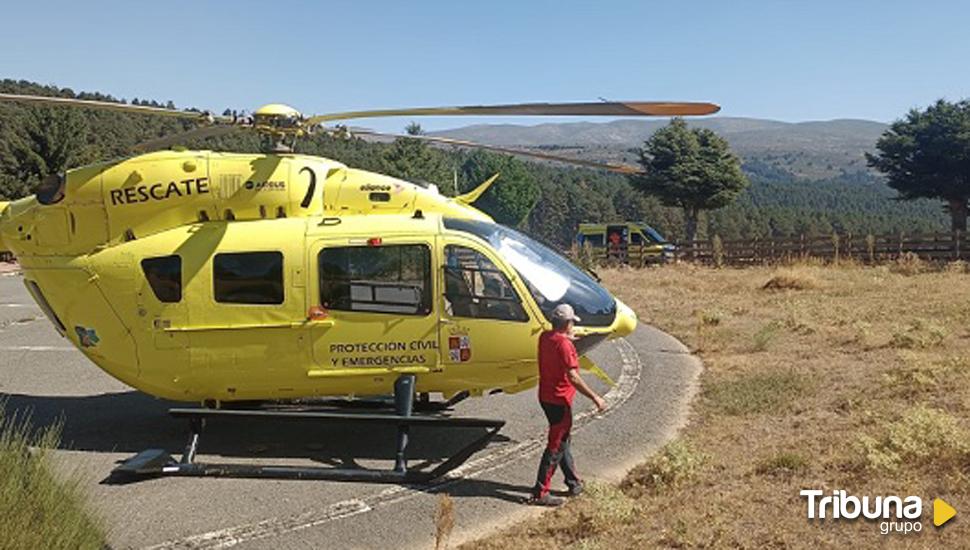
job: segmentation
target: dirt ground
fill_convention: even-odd
[[[970,521],[960,516],[970,511],[970,272],[964,263],[932,267],[910,259],[883,266],[801,264],[787,267],[715,268],[680,265],[639,270],[613,269],[601,273],[606,284],[637,311],[641,319],[678,337],[703,358],[702,390],[694,404],[691,422],[676,441],[630,473],[620,487],[593,483],[587,495],[500,534],[465,545],[475,549],[704,547],[793,548],[840,545],[860,547],[970,547]],[[919,533],[881,535],[881,520],[809,519],[802,489],[843,490],[854,496],[918,495],[924,502]],[[957,517],[941,528],[932,526],[933,498],[941,497],[957,509]]]

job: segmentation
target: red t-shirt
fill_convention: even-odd
[[[569,370],[578,368],[579,364],[577,352],[571,339],[565,333],[552,330],[544,332],[540,335],[538,349],[539,379],[539,401],[554,404],[571,405],[576,391],[568,376]]]

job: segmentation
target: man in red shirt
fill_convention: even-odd
[[[553,310],[551,321],[554,329],[540,334],[538,348],[539,378],[539,401],[549,423],[548,442],[541,459],[536,483],[529,503],[556,507],[563,502],[549,494],[551,480],[557,468],[561,466],[571,497],[582,493],[583,485],[576,472],[570,449],[570,432],[572,424],[572,401],[577,390],[593,401],[600,412],[606,409],[605,401],[589,387],[579,374],[579,362],[572,335],[574,323],[581,321],[569,304],[560,304]]]

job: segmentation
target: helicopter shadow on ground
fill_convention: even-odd
[[[184,405],[157,399],[135,391],[87,396],[44,396],[0,393],[0,403],[5,403],[6,415],[29,415],[29,423],[36,429],[61,423],[60,449],[108,453],[118,452],[134,454],[149,448],[161,448],[179,456],[187,441],[188,421],[170,417],[167,409]],[[329,423],[314,425],[313,421],[280,421],[219,418],[208,421],[200,442],[199,453],[205,461],[205,455],[262,460],[300,458],[308,458],[322,464],[345,467],[361,466],[359,461],[376,460],[391,462],[394,455],[396,431],[393,427]],[[485,433],[481,428],[429,428],[416,426],[411,429],[408,456],[414,467],[421,468],[443,461]],[[492,442],[510,441],[500,434]]]

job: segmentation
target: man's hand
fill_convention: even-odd
[[[594,402],[599,412],[603,412],[607,409],[607,405],[604,400],[587,385],[580,375],[578,368],[573,368],[569,370],[568,375],[570,381],[580,393],[584,395]]]
[[[598,412],[602,413],[607,410],[608,406],[603,398],[598,395],[594,395],[593,401],[597,408]]]

